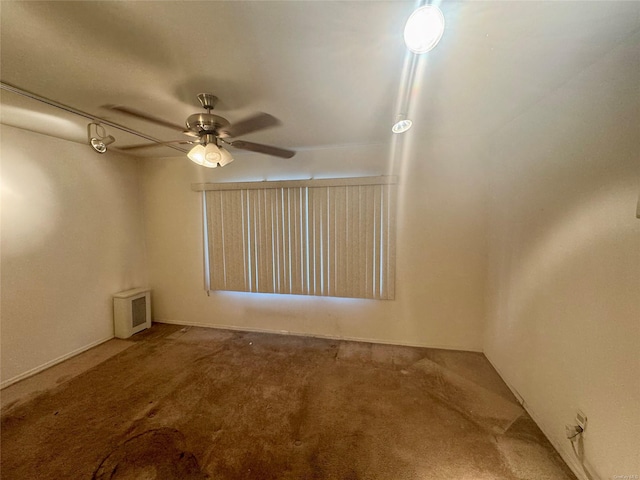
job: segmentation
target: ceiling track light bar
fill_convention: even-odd
[[[163,141],[150,136],[122,125],[82,111],[55,101],[27,91],[13,85],[0,81],[0,89],[8,91],[37,101],[48,105],[102,124],[125,132],[156,143],[160,143]],[[165,146],[186,154],[188,150],[172,145],[165,145]]]

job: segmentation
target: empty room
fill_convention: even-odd
[[[601,480],[640,479],[640,2],[630,1],[0,1],[0,401],[0,477],[7,480],[90,479]]]

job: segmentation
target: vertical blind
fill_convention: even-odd
[[[395,223],[394,219],[395,177],[361,177],[348,179],[210,184],[195,184],[192,189],[205,191],[205,215],[210,289],[252,292],[330,296],[375,299],[393,299],[395,294]]]

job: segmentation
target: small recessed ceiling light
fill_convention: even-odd
[[[437,6],[430,5],[426,5],[414,11],[406,22],[404,33],[405,44],[409,50],[417,54],[425,53],[433,49],[439,42],[444,32],[445,22],[442,12]]]
[[[404,118],[403,116],[399,116],[398,120],[392,127],[392,132],[395,133],[403,133],[407,131],[411,128],[413,122],[409,119]]]

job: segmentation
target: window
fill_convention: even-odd
[[[213,184],[195,184],[192,189],[204,192],[209,284],[212,290],[225,290],[268,293],[297,294],[376,299],[393,299],[395,292],[395,223],[394,219],[395,177],[360,177],[360,178]]]

